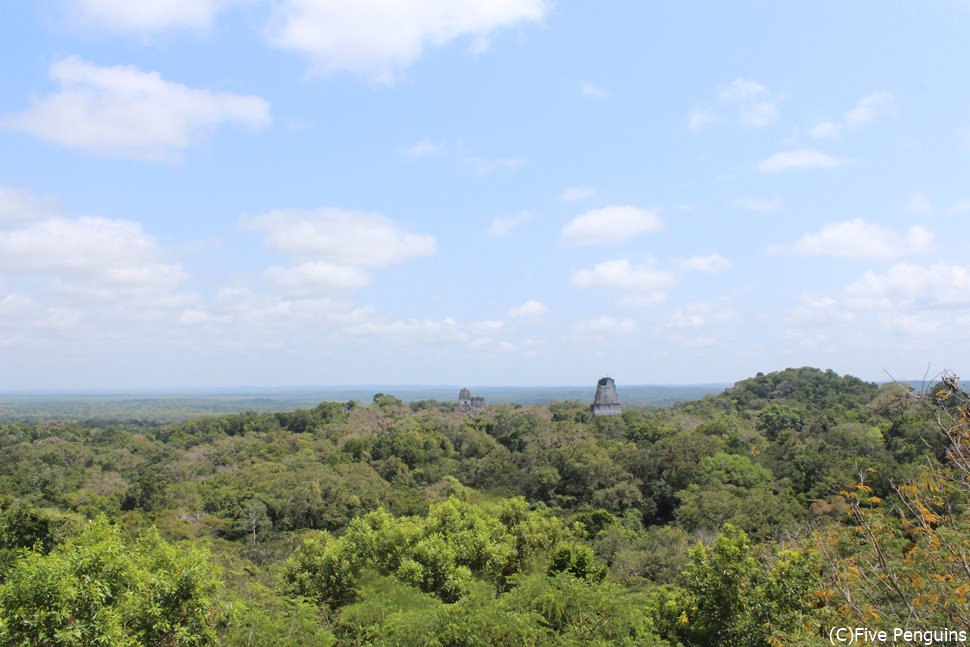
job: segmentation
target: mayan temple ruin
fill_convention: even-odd
[[[598,380],[594,401],[590,408],[591,412],[593,416],[605,416],[618,415],[622,413],[616,392],[615,381],[609,377],[605,377]]]
[[[486,405],[485,402],[485,398],[480,396],[472,396],[468,388],[462,388],[459,395],[458,404],[459,410],[469,413],[472,413],[484,410]]]

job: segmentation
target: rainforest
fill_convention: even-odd
[[[856,626],[921,631],[970,628],[970,442],[967,399],[955,375],[943,374],[923,385],[881,384],[807,367],[757,375],[712,396],[664,407],[628,407],[618,416],[592,417],[587,401],[559,401],[538,405],[494,405],[472,414],[440,400],[405,401],[380,392],[369,401],[327,402],[293,411],[212,415],[170,422],[143,420],[6,419],[0,426],[0,645],[732,645],[827,645],[831,629]]]

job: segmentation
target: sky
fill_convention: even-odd
[[[621,385],[731,382],[788,366],[815,366],[878,381],[970,369],[970,181],[970,84],[966,75],[970,6],[967,0],[715,3],[627,0],[56,0],[2,0],[0,25],[0,390],[392,384],[581,385],[609,375]]]

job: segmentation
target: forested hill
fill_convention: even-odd
[[[0,645],[41,644],[302,645],[306,644],[575,645],[817,645],[831,626],[969,627],[970,555],[968,400],[950,375],[923,395],[807,367],[756,376],[702,399],[662,408],[627,408],[621,416],[591,419],[587,399],[528,406],[500,404],[469,417],[448,403],[376,394],[369,403],[329,402],[290,411],[218,415],[171,423],[35,420],[0,423]]]

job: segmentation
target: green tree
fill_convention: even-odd
[[[272,522],[268,514],[266,505],[258,499],[251,499],[245,505],[237,517],[234,529],[237,533],[246,537],[252,545],[256,545],[259,539],[264,537],[272,531]]]
[[[28,551],[16,564],[0,589],[0,645],[90,645],[101,644],[117,646],[162,645],[192,646],[213,644],[216,636],[215,627],[223,616],[217,601],[221,583],[206,554],[198,550],[183,552],[161,539],[154,530],[133,541],[126,540],[120,529],[101,519],[92,523],[79,534],[46,555],[39,551]]]
[[[817,560],[810,552],[781,550],[770,563],[759,563],[752,552],[747,534],[728,524],[710,547],[700,544],[691,550],[689,563],[683,574],[684,590],[661,592],[657,615],[664,634],[670,637],[676,637],[688,646],[731,645],[735,647],[767,647],[788,642],[781,638],[800,629],[804,618],[814,605],[813,594],[819,583]]]
[[[770,439],[775,439],[782,430],[800,431],[803,427],[804,423],[802,412],[792,407],[778,404],[772,402],[758,414],[756,428],[764,433]]]

